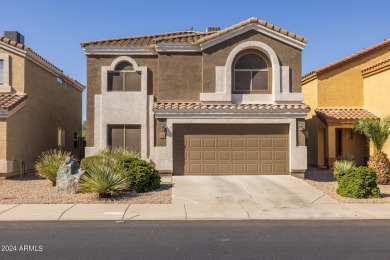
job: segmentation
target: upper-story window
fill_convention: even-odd
[[[257,52],[245,52],[237,58],[234,64],[234,84],[233,93],[241,94],[260,93],[271,93],[270,80],[271,74],[270,76],[271,67],[268,59],[261,54]]]
[[[114,71],[108,71],[108,80],[107,91],[141,91],[141,76],[140,72],[135,71],[133,67],[130,63],[126,62],[121,62],[116,66]]]
[[[4,85],[4,61],[2,60],[0,60],[0,85]]]

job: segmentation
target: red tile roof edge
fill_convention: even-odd
[[[8,111],[10,111],[15,108],[29,98],[27,94],[0,94],[0,109],[4,109]]]
[[[60,73],[60,77],[65,79],[66,80],[71,84],[76,86],[80,88],[84,88],[86,87],[75,79],[64,74],[63,71],[52,63],[47,60],[30,48],[25,45],[12,40],[3,36],[0,37],[0,42],[2,42],[11,46],[19,49],[25,51],[31,56],[38,59],[38,60],[42,61],[47,65]]]
[[[372,52],[390,45],[390,39],[387,39],[383,41],[370,47],[366,48],[355,53],[347,56],[343,58],[310,72],[302,77],[302,81],[303,80],[309,77],[313,74],[318,74],[328,70],[339,65],[344,64],[350,61],[354,60]]]

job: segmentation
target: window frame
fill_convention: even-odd
[[[139,130],[139,138],[138,143],[139,141],[139,146],[137,150],[134,151],[137,152],[141,152],[141,141],[142,129],[141,125],[137,124],[108,124],[107,127],[107,145],[108,145],[112,147],[112,129],[116,128],[117,129],[122,129],[123,131],[123,146],[120,147],[127,149],[131,149],[131,147],[127,147],[126,144],[126,129],[135,129]]]
[[[113,69],[115,70],[108,70],[107,73],[107,92],[141,92],[142,90],[142,72],[135,70],[119,70]],[[135,73],[139,74],[140,77],[138,90],[126,90],[126,74],[130,74],[128,73]],[[109,82],[110,78],[110,73],[116,73],[123,74],[122,85],[122,90],[113,90],[113,86],[111,86],[111,91],[110,88]],[[123,63],[128,63],[126,62],[121,62],[116,65],[116,67],[117,67]],[[129,65],[133,67],[133,66],[130,62]]]
[[[236,57],[233,63],[233,75],[232,79],[233,83],[232,93],[235,94],[271,94],[272,92],[272,87],[271,83],[272,79],[272,67],[270,64],[269,60],[262,53],[254,51],[255,50],[248,50],[250,51],[245,51],[236,56]],[[267,66],[267,68],[263,69],[236,69],[236,65],[239,60],[245,55],[247,55],[248,54],[253,54],[261,57],[265,62]],[[246,90],[237,90],[236,87],[236,72],[240,72],[241,71],[245,72],[249,72],[251,73],[250,82],[250,89]],[[267,73],[267,89],[263,90],[253,90],[253,73],[256,72],[264,72],[266,71]]]
[[[11,92],[12,90],[10,83],[10,70],[11,72],[10,64],[9,59],[10,61],[10,56],[7,54],[0,54],[0,60],[4,61],[3,62],[3,70],[2,74],[3,82],[0,86],[0,92],[7,93],[7,92]]]

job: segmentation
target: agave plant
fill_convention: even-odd
[[[113,160],[109,158],[100,157],[100,159],[95,161],[95,163],[90,165],[88,171],[80,177],[79,187],[80,191],[88,193],[97,193],[101,197],[109,197],[116,194],[121,191],[129,187],[130,183],[129,179],[126,176],[126,170]]]
[[[66,151],[60,150],[50,150],[42,153],[38,159],[35,165],[35,168],[38,175],[42,177],[50,180],[55,187],[56,183],[57,172],[61,165],[65,163],[67,157],[71,157],[71,153]]]
[[[388,159],[387,155],[383,152],[383,148],[390,135],[390,118],[386,118],[381,121],[376,120],[372,119],[363,119],[356,122],[354,129],[358,132],[363,134],[367,137],[368,141],[372,143],[374,150],[374,155],[370,157],[368,162],[368,166],[376,172],[377,176],[377,180],[378,184],[390,184],[390,162]]]

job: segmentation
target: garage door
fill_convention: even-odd
[[[174,125],[174,175],[226,175],[233,174],[237,175],[262,174],[288,174],[288,163],[289,159],[288,150],[288,125]]]

